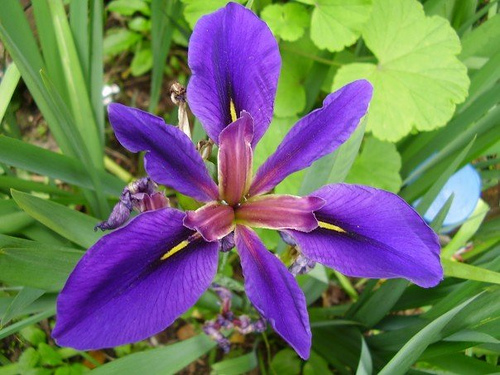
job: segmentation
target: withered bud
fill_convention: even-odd
[[[191,131],[187,111],[186,90],[180,83],[176,82],[172,84],[170,89],[171,99],[174,104],[178,106],[178,113],[179,129],[185,133],[191,139]]]
[[[211,140],[202,140],[198,142],[197,149],[198,149],[200,154],[204,160],[207,160],[210,156],[212,152],[213,146],[213,141]]]

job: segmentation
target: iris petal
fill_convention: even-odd
[[[278,45],[268,26],[251,11],[240,4],[230,3],[225,7],[201,18],[196,25],[190,40],[188,55],[188,61],[192,74],[187,91],[190,108],[199,119],[212,140],[218,143],[220,131],[235,120],[235,116],[244,110],[250,113],[254,120],[255,134],[252,144],[253,148],[266,131],[272,119],[273,107],[281,63]]]
[[[187,211],[184,221],[184,225],[189,228],[198,231],[206,241],[210,242],[220,240],[234,230],[234,212],[232,207],[216,202],[211,202],[194,211]]]
[[[211,177],[201,157],[188,137],[176,127],[167,125],[161,118],[140,110],[114,103],[108,106],[109,119],[117,138],[122,145],[132,152],[148,151],[145,157],[145,168],[151,178],[157,183],[167,185],[186,195],[190,196],[200,201],[206,202],[218,199],[218,191],[217,186]]]
[[[235,233],[236,245],[240,256],[245,282],[245,290],[251,302],[261,315],[267,319],[275,331],[296,350],[299,355],[305,360],[309,357],[311,342],[311,335],[305,297],[294,278],[282,262],[266,249],[254,231],[242,225],[237,225]]]
[[[305,232],[309,232],[318,227],[318,223],[314,214],[314,212],[322,207],[326,202],[322,199],[314,196],[306,197],[300,197],[289,195],[265,195],[263,196],[253,197],[236,209],[235,215],[237,222],[253,227],[273,229],[279,230],[286,229],[293,229]]]
[[[224,129],[220,134],[218,159],[219,175],[219,186],[220,198],[226,201],[230,205],[236,205],[248,191],[251,182],[253,154],[251,144],[253,137],[253,121],[251,117],[247,112],[243,111],[241,117]]]
[[[372,86],[367,80],[358,80],[327,96],[323,103],[323,107],[312,112],[297,122],[284,139],[277,149],[258,170],[253,181],[249,192],[251,196],[262,194],[268,192],[290,174],[310,166],[316,160],[332,152],[349,138],[358,125],[361,119],[366,113],[372,94]]]
[[[185,213],[169,208],[144,213],[132,220],[128,225],[105,236],[89,249],[70,276],[57,301],[57,320],[53,335],[59,345],[84,350],[107,348],[145,339],[165,329],[180,315],[192,306],[209,286],[216,274],[218,257],[218,242],[208,243],[200,239],[190,243],[187,239],[194,233],[181,224]],[[183,249],[168,258],[161,260],[171,250],[184,243]]]
[[[443,279],[443,272],[440,262],[440,247],[437,236],[415,211],[402,199],[396,195],[382,190],[362,186],[340,184],[325,186],[312,194],[325,199],[327,204],[315,213],[320,224],[319,228],[309,233],[303,233],[296,231],[285,231],[295,239],[304,255],[313,260],[335,269],[349,276],[376,278],[405,278],[423,287],[433,287]]]

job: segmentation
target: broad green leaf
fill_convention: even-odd
[[[421,4],[415,0],[375,0],[371,17],[363,31],[363,38],[367,46],[374,54],[378,60],[378,64],[360,63],[349,64],[339,69],[333,85],[335,90],[347,83],[362,78],[368,79],[374,85],[374,95],[370,106],[367,129],[381,140],[398,141],[415,129],[422,131],[428,131],[445,125],[453,114],[457,103],[465,100],[469,83],[466,67],[455,57],[460,51],[460,43],[456,34],[447,21],[439,17],[426,17]]]
[[[147,47],[145,48],[141,48],[136,51],[133,58],[130,67],[132,76],[138,76],[142,75],[151,70],[153,63],[153,53],[151,49]]]
[[[468,374],[475,375],[498,374],[499,370],[497,366],[488,363],[481,359],[478,359],[473,356],[469,356],[463,353],[455,353],[449,355],[432,357],[424,361],[431,365],[434,372],[440,374],[444,373],[451,374]]]
[[[111,57],[127,50],[131,48],[141,39],[141,35],[135,32],[125,29],[110,29],[104,39],[103,44],[103,51],[105,55]]]
[[[258,364],[258,362],[255,351],[249,352],[251,353],[234,358],[229,359],[216,363],[212,365],[212,369],[216,374],[225,375],[233,375],[246,374],[256,368]]]
[[[147,1],[141,0],[114,0],[109,3],[107,7],[109,11],[115,12],[121,15],[126,16],[130,16],[137,12],[141,13],[147,16],[151,15],[151,12]]]
[[[268,25],[275,36],[287,41],[295,41],[302,37],[305,29],[309,23],[309,15],[304,6],[296,3],[287,3],[285,4],[272,4],[265,7],[261,13],[261,17]]]
[[[300,195],[306,195],[326,184],[340,183],[344,181],[355,159],[362,141],[366,126],[366,121],[364,118],[348,140],[335,151],[331,154],[327,155],[315,162],[312,166],[307,169],[299,191]]]
[[[16,202],[24,211],[37,220],[57,233],[75,243],[85,248],[92,246],[103,234],[93,231],[94,226],[98,223],[98,220],[90,216],[56,203],[24,193],[12,190],[12,195]]]
[[[184,16],[190,27],[193,29],[196,23],[201,16],[211,13],[215,11],[220,8],[224,7],[228,2],[227,0],[209,0],[211,1],[203,0],[181,0],[185,5],[184,12]],[[236,0],[233,2],[243,3],[247,0]]]
[[[363,27],[370,15],[372,4],[372,0],[298,0],[315,6],[312,14],[311,27],[311,38],[316,45],[321,49],[327,49],[332,52],[341,51],[345,47],[354,44],[359,37]]]
[[[314,351],[311,351],[310,357],[306,363],[303,368],[303,375],[327,375],[333,373],[329,370],[327,361]]]
[[[309,72],[313,64],[312,57],[315,57],[319,52],[307,35],[294,42],[284,42],[280,43],[280,49],[282,52],[282,66],[281,73],[279,78],[275,104],[275,116],[282,117],[286,117],[295,116],[304,111],[306,103],[306,95],[304,85],[309,76]]]
[[[442,336],[441,330],[463,309],[477,297],[473,297],[431,322],[408,341],[379,373],[379,375],[392,375],[405,374],[406,372],[413,364],[430,344],[439,340]]]
[[[20,79],[21,75],[15,63],[11,63],[7,68],[5,72],[3,77],[0,82],[0,124],[2,121],[13,94],[15,90]]]
[[[149,32],[151,29],[151,21],[143,17],[134,17],[128,24],[129,29],[139,32]]]
[[[133,354],[127,356],[113,361],[103,366],[97,368],[93,370],[95,375],[112,375],[116,374],[125,375],[134,375],[143,372],[147,369],[147,375],[172,375],[177,373],[192,362],[206,353],[216,345],[214,341],[203,334],[184,341],[163,347]]]
[[[361,153],[356,159],[346,179],[347,183],[366,185],[379,188],[397,193],[401,187],[402,181],[399,172],[401,165],[401,158],[394,144],[382,141],[372,137],[368,137],[365,141]]]
[[[444,270],[445,275],[448,277],[455,277],[467,280],[481,281],[482,282],[500,284],[500,273],[496,272],[480,267],[444,258],[441,260]]]
[[[274,372],[274,373],[279,374],[296,375],[300,374],[301,366],[301,361],[296,352],[291,349],[287,348],[282,350],[275,354],[271,362],[270,366]]]

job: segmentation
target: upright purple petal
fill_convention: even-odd
[[[206,202],[218,199],[218,189],[205,166],[203,161],[190,139],[181,131],[177,128],[166,124],[161,118],[140,110],[114,103],[108,106],[109,119],[117,138],[122,145],[132,152],[148,151],[145,157],[145,169],[155,182],[169,186],[184,194],[192,197],[200,201]]]
[[[184,221],[184,225],[189,228],[198,231],[206,241],[213,242],[221,239],[233,231],[234,227],[234,212],[233,207],[216,202],[211,202],[194,211],[187,211]]]
[[[235,209],[235,217],[237,222],[252,227],[264,228],[280,230],[287,229],[292,229],[305,232],[309,232],[317,228],[318,224],[314,212],[322,207],[326,202],[322,199],[314,196],[306,197],[300,197],[289,195],[269,195],[253,197]]]
[[[269,191],[289,175],[309,166],[318,159],[332,152],[348,139],[359,123],[362,117],[366,114],[372,94],[372,86],[367,80],[359,80],[347,85],[326,97],[323,103],[323,107],[312,112],[297,122],[284,139],[277,149],[258,170],[250,189],[250,195],[258,195]]]
[[[251,183],[253,154],[251,144],[253,137],[253,121],[251,117],[247,112],[243,111],[241,117],[224,129],[220,134],[219,139],[218,163],[219,188],[220,198],[224,200],[230,205],[234,205],[240,202],[243,196],[247,193]]]
[[[183,226],[184,213],[170,208],[146,212],[133,219],[128,225],[101,238],[84,256],[70,276],[58,299],[57,306],[57,320],[53,335],[59,345],[84,350],[106,348],[142,340],[165,329],[180,315],[192,306],[211,283],[217,270],[218,254],[218,243],[208,243],[200,239],[189,243],[185,242],[194,232]],[[162,260],[169,250],[182,248],[170,257]]]
[[[236,245],[240,256],[245,282],[245,290],[251,302],[261,315],[267,319],[275,331],[291,345],[303,359],[308,359],[311,345],[311,335],[305,297],[294,278],[282,262],[266,249],[254,231],[247,227],[238,224],[235,231]]]
[[[304,255],[313,260],[335,269],[349,276],[377,278],[405,278],[423,287],[433,287],[443,279],[443,272],[440,262],[440,247],[437,235],[405,201],[396,195],[379,189],[355,185],[340,184],[336,185],[328,185],[313,193],[312,196],[321,197],[328,203],[315,213],[321,227],[307,234],[296,231],[286,231],[295,239]]]
[[[243,109],[250,113],[254,120],[255,134],[252,144],[254,147],[265,132],[271,122],[281,60],[277,43],[268,26],[251,11],[239,4],[229,3],[223,8],[200,19],[195,27],[189,43],[188,61],[192,74],[187,90],[188,100],[191,110],[200,120],[211,139],[218,143],[220,131],[235,120]]]

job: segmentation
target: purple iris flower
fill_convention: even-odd
[[[266,24],[250,11],[237,4],[231,3],[225,7],[200,19],[191,37],[188,57],[192,75],[187,91],[190,108],[200,120],[209,136],[218,146],[218,185],[214,182],[190,139],[176,127],[168,125],[160,118],[139,110],[116,104],[109,105],[109,117],[119,142],[131,152],[145,151],[146,170],[153,181],[167,186],[206,204],[197,210],[184,212],[168,207],[143,212],[124,226],[101,238],[84,256],[70,276],[58,299],[57,322],[53,334],[59,344],[83,350],[111,347],[144,339],[165,329],[194,304],[211,284],[217,272],[218,253],[235,243],[241,260],[247,295],[253,305],[279,335],[291,345],[303,359],[309,358],[311,334],[305,298],[294,277],[280,260],[266,248],[252,228],[268,228],[282,231],[286,237],[294,240],[303,256],[354,277],[387,278],[405,278],[423,287],[431,287],[439,283],[443,275],[439,255],[440,247],[436,235],[407,203],[394,194],[373,188],[346,184],[328,185],[305,197],[271,194],[272,189],[290,174],[310,166],[314,161],[331,152],[348,139],[366,112],[372,95],[372,86],[365,80],[356,81],[327,96],[322,106],[297,122],[274,153],[252,177],[253,150],[270,124],[281,62],[277,43]]]

